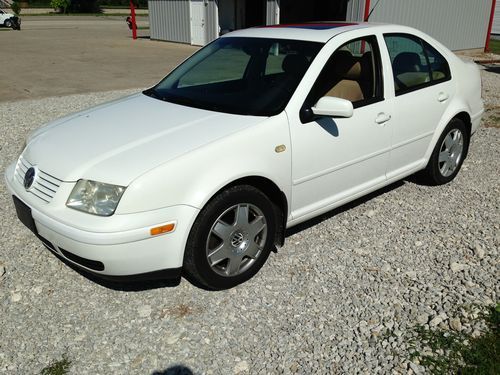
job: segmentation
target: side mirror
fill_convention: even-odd
[[[353,107],[352,102],[348,101],[349,100],[333,97],[325,96],[320,98],[316,104],[311,109],[314,114],[318,116],[341,117],[347,118],[353,116]]]

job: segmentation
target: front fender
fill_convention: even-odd
[[[272,181],[290,198],[291,182],[291,153],[290,140],[287,117],[284,112],[260,123],[194,150],[149,171],[134,180],[127,188],[117,209],[117,214],[125,214],[150,210],[177,205],[187,205],[200,209],[224,186],[238,179],[249,176],[257,176],[264,177]],[[285,151],[276,153],[276,147],[280,145],[285,146]]]

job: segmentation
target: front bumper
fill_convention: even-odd
[[[178,270],[182,267],[184,251],[190,229],[199,211],[193,207],[185,205],[172,206],[151,211],[128,214],[118,214],[108,217],[99,217],[66,208],[65,203],[70,186],[60,188],[50,203],[42,202],[24,189],[14,176],[15,164],[11,164],[5,172],[6,185],[11,194],[28,206],[34,221],[37,234],[48,248],[67,261],[93,273],[110,276],[130,276],[168,270]],[[173,232],[152,237],[150,233],[150,228],[174,221],[176,226]]]

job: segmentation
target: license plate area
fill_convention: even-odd
[[[20,221],[29,229],[35,234],[37,234],[37,229],[34,221],[32,215],[31,209],[18,198],[15,196],[13,196],[13,199],[17,215]]]

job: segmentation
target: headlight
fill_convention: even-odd
[[[125,190],[125,187],[113,185],[87,180],[79,180],[73,189],[66,203],[68,207],[85,212],[101,216],[109,216],[114,213],[122,195]]]

